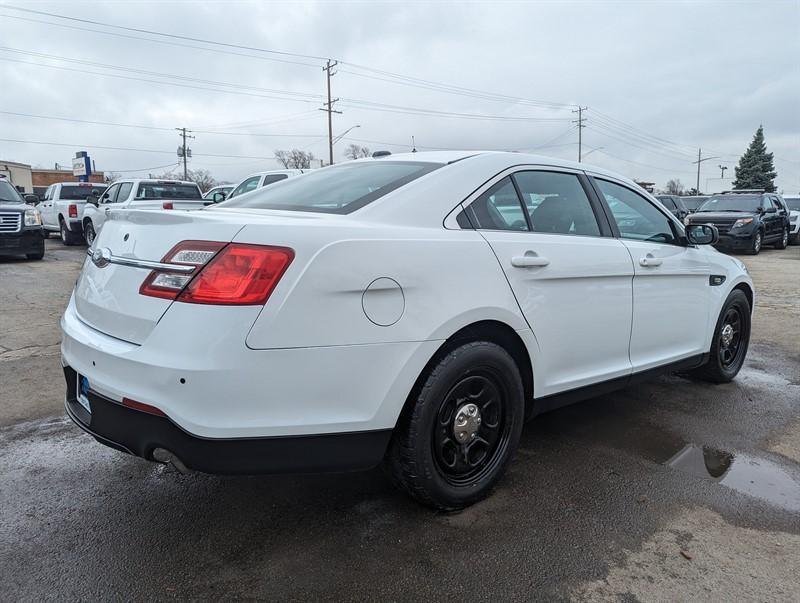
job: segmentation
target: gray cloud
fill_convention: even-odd
[[[777,157],[778,185],[788,192],[800,193],[800,36],[800,4],[789,2],[665,2],[309,3],[30,3],[22,6],[48,12],[238,44],[333,58],[423,79],[523,98],[588,105],[585,152],[601,146],[587,160],[630,176],[662,183],[675,176],[694,186],[696,147],[722,158],[704,164],[700,188],[720,189],[718,162],[733,167],[759,124],[764,123],[767,144]],[[176,127],[283,135],[275,138],[196,133],[193,166],[210,169],[218,178],[237,180],[249,172],[273,166],[270,160],[201,157],[205,154],[268,157],[276,148],[301,147],[327,157],[326,123],[317,98],[281,100],[109,77],[113,74],[152,80],[160,78],[0,51],[0,61],[0,110],[168,128]],[[335,133],[360,124],[347,138],[365,140],[372,149],[408,150],[413,134],[419,147],[528,149],[553,141],[540,153],[574,159],[577,139],[570,111],[449,94],[357,76],[364,72],[345,64],[332,80],[344,114],[335,116]],[[310,66],[169,45],[10,18],[20,17],[106,31],[114,30],[21,13],[0,6],[2,47],[238,85],[239,91],[270,96],[259,88],[323,95],[325,83],[320,61],[273,55]],[[102,170],[131,170],[175,162],[176,132],[72,123],[0,114],[0,138],[83,145],[59,147],[0,141],[0,158],[48,166],[67,162],[75,150],[88,149]],[[562,121],[485,121],[369,110],[355,107],[354,99],[447,112],[554,119]],[[163,151],[159,152],[102,150],[98,145]],[[196,82],[174,80],[187,86],[210,87]],[[347,139],[336,146],[343,153]]]

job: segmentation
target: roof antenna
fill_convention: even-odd
[[[415,138],[412,134],[412,153],[416,153],[417,151],[416,147],[415,146]]]

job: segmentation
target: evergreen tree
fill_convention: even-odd
[[[773,162],[773,153],[769,153],[764,140],[763,127],[760,125],[756,132],[750,145],[739,161],[738,165],[735,169],[735,179],[733,183],[733,189],[763,189],[770,193],[776,191],[774,181],[776,174]]]

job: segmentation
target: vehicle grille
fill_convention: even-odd
[[[730,231],[732,227],[734,222],[732,221],[723,222],[719,221],[703,221],[696,219],[691,221],[692,224],[710,224],[716,227],[720,235],[721,234],[726,234]]]
[[[21,227],[22,214],[19,212],[0,212],[0,233],[15,233],[20,231]]]

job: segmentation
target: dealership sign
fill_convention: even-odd
[[[91,174],[91,160],[86,151],[76,152],[75,158],[72,161],[73,170],[73,175],[80,177],[81,181],[88,181],[88,178]]]

